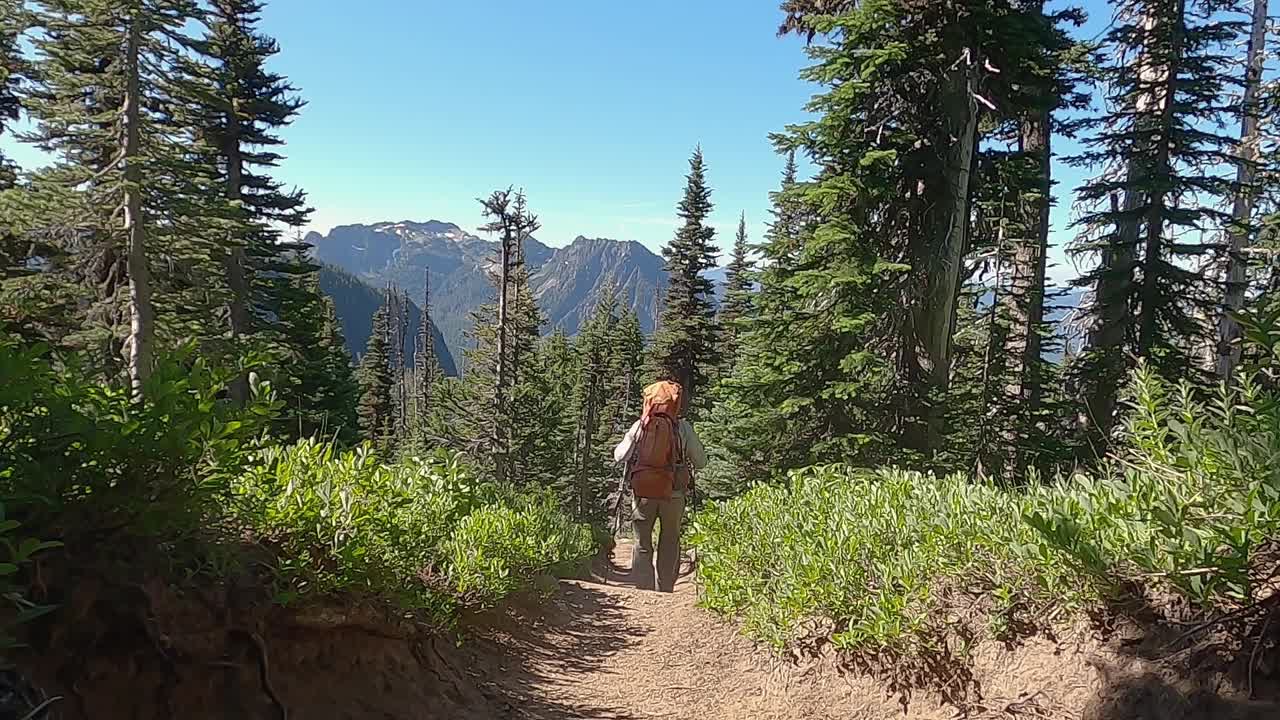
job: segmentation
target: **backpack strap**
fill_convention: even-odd
[[[677,454],[677,459],[676,466],[684,469],[688,476],[686,484],[682,491],[688,493],[694,485],[694,469],[689,462],[685,452],[686,448],[682,432],[681,432],[683,420],[677,419],[674,421],[675,443],[675,451]]]

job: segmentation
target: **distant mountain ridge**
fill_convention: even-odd
[[[471,312],[494,300],[495,290],[487,272],[495,266],[498,244],[465,231],[455,224],[436,220],[388,222],[337,226],[325,235],[313,232],[306,236],[318,261],[338,267],[377,288],[391,282],[407,292],[419,304],[429,278],[433,318],[455,358],[469,345],[465,336],[472,326]],[[635,311],[645,332],[653,332],[667,279],[662,258],[637,242],[578,236],[565,247],[553,249],[531,237],[524,249],[530,285],[547,320],[544,332],[561,329],[570,334],[576,333],[600,297],[611,287],[623,305]]]
[[[586,322],[598,300],[611,290],[615,293],[621,306],[634,310],[645,333],[653,332],[660,311],[661,297],[667,281],[663,260],[638,242],[578,236],[567,246],[557,249],[541,267],[531,271],[530,286],[548,322],[547,330],[561,329],[572,335]]]

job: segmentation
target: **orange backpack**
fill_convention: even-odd
[[[675,382],[659,382],[646,387],[643,392],[643,409],[638,436],[635,440],[629,462],[630,481],[635,497],[669,499],[674,491],[686,489],[690,478],[684,461],[678,426],[682,389]]]

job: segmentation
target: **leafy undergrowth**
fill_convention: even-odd
[[[532,582],[539,574],[567,572],[577,568],[595,552],[595,541],[588,527],[571,521],[548,492],[520,491],[479,481],[459,457],[445,452],[386,465],[367,447],[342,452],[327,444],[307,440],[290,447],[274,447],[262,451],[262,460],[233,482],[233,522],[274,548],[276,600],[284,605],[343,592],[379,596],[401,608],[426,611],[440,621],[451,617],[460,605],[489,606]]]
[[[741,617],[747,634],[776,647],[828,640],[845,651],[906,656],[957,650],[938,646],[972,610],[982,611],[996,637],[1047,622],[1117,594],[1156,590],[1176,594],[1205,609],[1221,609],[1258,601],[1267,581],[1262,562],[1280,532],[1280,405],[1248,381],[1205,402],[1187,388],[1170,386],[1140,368],[1132,387],[1129,416],[1117,456],[1097,474],[1010,490],[961,476],[939,477],[889,469],[871,470],[834,466],[795,471],[785,485],[759,487],[696,516],[690,537],[698,552],[702,599],[714,611]]]
[[[704,605],[719,612],[742,615],[747,633],[778,648],[809,639],[814,629],[827,629],[834,644],[843,649],[887,649],[911,652],[949,621],[948,606],[955,591],[988,595],[998,602],[993,619],[997,622],[1016,606],[1038,617],[1052,604],[1079,602],[1087,592],[1055,553],[1046,553],[1033,528],[1021,520],[1033,500],[958,476],[941,478],[896,470],[864,471],[838,465],[794,472],[786,486],[759,486],[742,496],[696,517],[690,541],[697,547]]]
[[[441,453],[385,465],[366,447],[346,451],[312,440],[284,446],[271,434],[278,406],[269,383],[254,381],[252,402],[240,409],[221,397],[233,371],[217,370],[188,350],[163,360],[145,385],[145,403],[79,364],[76,357],[0,339],[0,524],[0,590],[9,607],[0,608],[0,630],[13,630],[51,609],[32,600],[28,589],[42,583],[33,561],[56,567],[69,558],[117,584],[140,583],[148,573],[177,583],[216,584],[232,578],[255,577],[254,593],[284,605],[373,600],[433,623],[447,623],[464,607],[492,605],[546,573],[561,573],[585,564],[598,544],[589,527],[574,522],[546,492],[482,483],[457,456]],[[14,640],[0,631],[0,665]],[[70,590],[45,587],[41,594]]]

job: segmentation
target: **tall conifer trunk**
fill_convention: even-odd
[[[1101,272],[1095,290],[1095,303],[1099,309],[1097,319],[1089,334],[1088,346],[1104,356],[1106,364],[1096,378],[1092,378],[1092,388],[1086,399],[1087,424],[1098,434],[1105,435],[1112,428],[1122,374],[1123,355],[1128,333],[1141,220],[1133,214],[1147,202],[1142,184],[1147,172],[1142,165],[1142,153],[1136,151],[1125,167],[1126,188],[1123,198],[1123,215],[1116,221],[1116,240],[1103,250],[1100,258]],[[1158,84],[1168,88],[1173,68],[1152,61],[1150,47],[1144,47],[1137,61],[1142,88],[1150,88]],[[1161,96],[1147,89],[1134,102],[1135,124],[1140,127],[1152,113],[1160,113]],[[1149,14],[1142,22],[1148,44],[1152,42],[1150,37],[1158,27],[1158,19]],[[1112,195],[1113,212],[1117,210],[1117,198]],[[1152,273],[1146,272],[1144,280],[1153,279]]]
[[[1035,202],[1024,202],[1022,210],[1027,237],[1013,251],[1010,292],[1004,297],[1010,325],[1004,345],[1011,377],[1004,390],[1008,399],[1029,405],[1032,410],[1039,404],[1040,386],[1034,369],[1040,358],[1041,340],[1039,329],[1044,317],[1045,278],[1049,228],[1049,194],[1051,190],[1049,109],[1044,109],[1023,120],[1020,131],[1020,151],[1037,162],[1036,189],[1038,196]]]
[[[588,374],[588,382],[586,390],[586,405],[580,456],[579,458],[577,483],[578,487],[578,518],[585,520],[588,516],[590,502],[588,480],[588,466],[592,459],[594,435],[597,427],[598,379],[597,367],[584,368]]]
[[[505,411],[508,368],[508,321],[512,235],[504,207],[500,217],[503,227],[500,243],[499,293],[497,315],[497,350],[494,398],[495,412],[492,439],[494,445],[496,474],[500,482],[505,479],[507,462],[506,448],[503,442],[503,430],[500,426],[506,416]]]
[[[1219,319],[1216,370],[1220,378],[1229,379],[1240,362],[1239,339],[1242,331],[1232,314],[1240,310],[1243,305],[1247,281],[1246,275],[1247,261],[1243,253],[1250,234],[1250,226],[1257,195],[1254,185],[1260,149],[1258,94],[1264,64],[1267,23],[1267,0],[1254,0],[1251,29],[1246,58],[1247,63],[1243,96],[1243,115],[1237,165],[1237,189],[1233,203],[1232,224],[1227,233],[1228,255],[1223,309]]]
[[[1144,219],[1146,235],[1144,252],[1142,293],[1140,297],[1140,315],[1137,351],[1139,356],[1147,356],[1156,344],[1158,334],[1156,300],[1157,294],[1158,268],[1163,257],[1165,217],[1165,192],[1158,183],[1151,192],[1147,202],[1148,209]],[[1163,74],[1155,99],[1160,134],[1153,150],[1154,158],[1152,172],[1155,177],[1164,177],[1170,172],[1170,137],[1173,121],[1173,99],[1177,77],[1177,64],[1182,56],[1183,34],[1182,26],[1185,15],[1185,0],[1175,2],[1176,15],[1167,19],[1175,24],[1172,30],[1169,64],[1161,69]]]
[[[960,276],[970,219],[970,185],[977,143],[977,107],[974,99],[976,70],[971,49],[965,48],[963,56],[949,73],[944,89],[943,106],[947,145],[944,151],[945,173],[943,191],[932,195],[937,198],[932,239],[923,249],[927,257],[919,258],[926,266],[926,295],[917,311],[916,330],[921,350],[920,357],[923,380],[930,396],[927,404],[924,449],[938,448],[944,431],[942,398],[950,384],[952,342]]]
[[[427,268],[424,272],[424,284],[422,313],[414,361],[416,386],[415,391],[415,407],[414,412],[420,436],[425,435],[427,428],[426,420],[429,413],[435,361],[434,339],[431,332],[430,276]]]
[[[1024,427],[1033,421],[1041,400],[1041,327],[1043,323],[1050,208],[1051,178],[1051,105],[1043,99],[1038,106],[1029,110],[1019,123],[1019,150],[1023,160],[1034,162],[1034,202],[1024,197],[1017,199],[1021,237],[1012,252],[1009,288],[997,304],[1007,325],[999,332],[1006,378],[1001,391],[1004,405],[1014,410],[1015,423],[1005,428],[1005,444],[1004,478],[1015,483],[1020,477],[1025,464],[1022,457]],[[1044,4],[1040,2],[1031,11],[1042,18]]]
[[[130,324],[128,367],[132,389],[139,398],[152,370],[155,315],[152,299],[151,280],[147,260],[142,210],[140,126],[141,118],[140,75],[140,50],[141,36],[138,16],[129,17],[125,52],[124,147],[123,157],[125,185],[124,224],[128,242],[127,267],[129,278]]]
[[[238,340],[249,332],[249,288],[246,274],[244,249],[231,232],[228,241],[228,251],[224,257],[224,266],[230,295],[227,308],[230,334],[234,346],[238,345]],[[240,136],[237,99],[232,98],[225,114],[228,132],[223,149],[227,170],[226,197],[234,204],[241,200],[243,161],[240,144]],[[248,401],[249,387],[247,376],[241,372],[229,383],[228,392],[233,402],[242,406]]]

